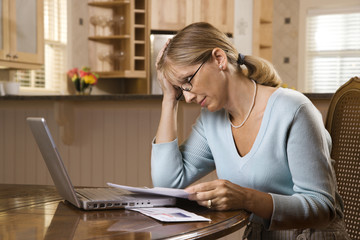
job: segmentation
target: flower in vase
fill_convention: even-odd
[[[79,71],[76,67],[68,71],[68,75],[71,79],[74,84],[75,88],[78,93],[83,94],[85,93],[85,90],[89,89],[89,94],[91,93],[92,87],[92,86],[96,84],[98,80],[98,74],[91,72],[91,69],[88,67],[84,67],[80,70]]]

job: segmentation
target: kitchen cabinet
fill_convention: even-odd
[[[226,33],[232,34],[234,30],[233,31],[234,25],[234,0],[221,0],[223,1],[215,0],[193,0],[193,6],[194,11],[193,18],[194,22],[198,22],[201,21],[210,23],[216,27],[223,32]]]
[[[151,0],[151,30],[158,30],[175,31],[180,29],[187,25],[190,20],[191,16],[187,16],[187,10],[188,0]]]
[[[147,81],[149,57],[149,35],[150,33],[148,25],[148,0],[122,0],[112,1],[108,1],[97,1],[89,2],[89,19],[90,23],[89,36],[89,60],[91,69],[97,72],[101,79],[106,78],[139,78]]]
[[[0,0],[0,12],[1,16],[0,31],[0,66],[3,66],[11,68],[26,69],[39,68],[44,62],[44,43],[43,10],[43,0]]]
[[[201,21],[210,23],[222,31],[226,33],[232,34],[234,26],[234,0],[158,0],[151,0],[151,30],[168,31],[177,31],[191,23]]]

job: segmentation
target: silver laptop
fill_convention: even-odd
[[[156,195],[138,194],[134,194],[121,189],[111,188],[74,188],[54,142],[48,127],[44,118],[40,118],[28,117],[27,121],[41,152],[54,183],[61,197],[75,206],[87,210],[123,208],[146,207],[173,206],[176,202],[176,198]]]

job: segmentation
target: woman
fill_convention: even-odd
[[[344,226],[342,201],[337,192],[336,181],[330,158],[331,139],[325,128],[320,114],[310,101],[302,94],[293,90],[279,88],[281,81],[271,64],[260,58],[239,54],[226,36],[208,23],[196,23],[186,27],[168,42],[158,57],[157,66],[158,76],[163,92],[162,111],[159,126],[152,148],[152,178],[155,186],[185,188],[190,194],[190,199],[196,201],[201,205],[216,210],[244,209],[252,213],[251,222],[246,231],[244,238],[253,239],[294,239],[300,235],[304,236],[308,239],[348,239]],[[202,111],[187,140],[178,147],[176,121],[178,100],[182,95],[188,103],[193,102],[201,105]],[[215,169],[220,180],[188,186]]]

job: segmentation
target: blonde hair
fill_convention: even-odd
[[[229,64],[233,65],[237,71],[260,84],[270,86],[277,87],[281,84],[281,80],[271,63],[261,58],[248,55],[243,58],[242,66],[246,67],[245,69],[239,66],[238,60],[240,56],[237,50],[227,36],[219,30],[207,23],[203,22],[197,22],[189,25],[177,33],[170,41],[157,65],[158,69],[163,72],[165,77],[168,79],[181,80],[176,77],[176,70],[173,66],[188,66],[203,63],[211,58],[212,50],[215,48],[219,48],[225,51],[227,58]]]

